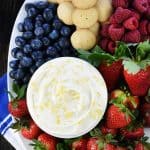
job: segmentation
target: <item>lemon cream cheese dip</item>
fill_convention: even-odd
[[[33,119],[40,128],[47,133],[57,137],[64,138],[72,138],[80,136],[87,133],[97,125],[102,118],[106,108],[107,102],[107,91],[105,83],[100,73],[89,63],[77,58],[67,57],[60,57],[47,62],[38,69],[32,77],[29,83],[27,91],[27,103],[29,111]]]

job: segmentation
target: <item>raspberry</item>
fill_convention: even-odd
[[[114,8],[122,7],[123,8],[127,8],[128,6],[128,0],[112,0],[112,4]]]
[[[108,44],[108,52],[112,54],[114,54],[116,46],[116,43],[112,41],[109,41]]]
[[[133,30],[137,29],[139,25],[139,23],[137,19],[138,18],[133,17],[131,17],[125,21],[124,22],[123,24],[126,29]]]
[[[108,30],[108,31],[110,38],[114,41],[119,41],[122,37],[123,36],[125,31],[124,27],[117,24],[112,24],[112,26],[111,24]]]
[[[139,20],[140,20],[140,16],[141,17],[139,13],[137,11],[133,10],[131,12],[131,16],[137,18]]]
[[[149,3],[149,7],[146,13],[147,20],[148,19],[150,19],[150,5]]]
[[[150,40],[150,35],[143,35],[141,38],[141,42],[148,40]]]
[[[100,32],[100,35],[104,37],[108,37],[108,32],[109,24],[103,24]]]
[[[103,50],[107,50],[107,47],[109,40],[110,39],[104,38],[100,41],[100,46]]]
[[[129,43],[127,42],[131,43],[129,42],[133,43],[137,43],[140,42],[141,38],[140,32],[137,30],[132,30],[134,31],[130,31],[125,34],[122,39],[122,41]]]
[[[149,35],[150,33],[150,22],[148,25],[148,30],[147,28]]]
[[[148,10],[149,4],[148,0],[134,0],[133,4],[134,8],[140,12],[140,13],[144,13]]]
[[[148,35],[148,23],[149,25],[148,20],[143,20],[140,22],[139,29],[140,33],[143,35]]]
[[[118,7],[115,12],[110,18],[110,20],[109,20],[111,24],[116,24],[121,23],[125,20],[129,18],[131,15],[131,11],[128,9],[123,9],[122,7]]]

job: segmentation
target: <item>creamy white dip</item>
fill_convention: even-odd
[[[41,66],[34,74],[31,79],[28,86],[27,93],[27,103],[29,111],[33,119],[41,129],[50,134],[57,137],[64,138],[72,138],[80,136],[87,133],[97,125],[102,118],[106,108],[107,102],[107,91],[105,83],[100,73],[93,66],[86,62],[82,60],[77,58],[67,57],[61,57],[50,61]]]

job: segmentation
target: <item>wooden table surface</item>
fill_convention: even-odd
[[[2,76],[7,70],[7,59],[9,43],[11,31],[17,14],[19,9],[21,6],[24,0],[1,0],[0,11],[0,76]],[[14,149],[1,135],[0,138],[0,150],[14,150]]]

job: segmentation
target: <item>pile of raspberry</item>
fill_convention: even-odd
[[[148,39],[150,40],[150,0],[112,0],[112,4],[114,8],[114,12],[109,19],[109,21],[108,22],[103,24],[100,33],[100,44],[101,48],[102,48],[110,53],[114,53],[116,46],[116,41],[122,41],[128,43],[138,43],[144,41]]]

